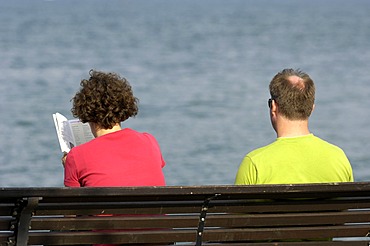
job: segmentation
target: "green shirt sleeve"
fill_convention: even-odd
[[[257,182],[257,170],[250,157],[247,155],[240,164],[239,169],[236,175],[235,184],[238,185],[247,185],[256,184]]]

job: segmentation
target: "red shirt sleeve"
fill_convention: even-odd
[[[81,186],[78,180],[77,170],[74,158],[74,155],[72,149],[68,154],[66,159],[64,171],[64,185],[67,187],[79,187]]]

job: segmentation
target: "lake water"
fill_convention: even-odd
[[[165,173],[168,185],[232,184],[240,162],[247,152],[271,142],[276,138],[270,124],[267,105],[269,82],[276,72],[287,67],[299,68],[311,75],[317,86],[316,108],[311,118],[310,129],[316,135],[343,148],[352,164],[356,181],[370,180],[370,103],[370,0],[114,0],[32,0],[0,0],[0,186],[63,186],[63,169],[60,163],[61,155],[52,119],[52,113],[60,112],[71,118],[71,99],[78,88],[80,80],[87,77],[90,69],[117,72],[129,80],[140,103],[139,115],[122,126],[152,133],[160,144],[166,162]]]

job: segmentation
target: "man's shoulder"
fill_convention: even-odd
[[[313,136],[314,140],[315,141],[316,141],[318,149],[319,148],[326,147],[328,149],[332,149],[330,150],[342,152],[344,151],[338,146],[328,141],[317,136]]]
[[[262,155],[268,154],[270,152],[274,152],[276,149],[276,141],[273,142],[268,144],[255,149],[251,151],[247,154],[247,156],[252,157],[256,157]]]

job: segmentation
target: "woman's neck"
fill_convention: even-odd
[[[117,123],[110,129],[104,129],[99,127],[98,125],[94,124],[90,124],[90,126],[94,136],[97,137],[103,136],[103,135],[115,132],[121,130],[121,127],[119,123]]]

